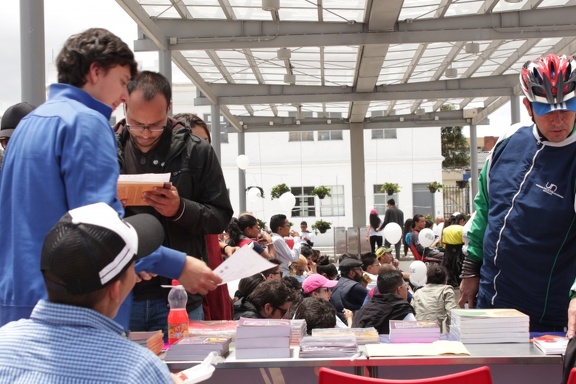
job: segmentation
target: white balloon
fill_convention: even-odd
[[[396,244],[400,241],[402,234],[402,229],[399,224],[398,224],[394,222],[390,222],[385,226],[383,230],[384,236],[387,241],[392,244]]]
[[[239,169],[245,170],[248,168],[249,164],[249,159],[247,155],[242,154],[237,157],[236,162],[237,165]]]
[[[420,243],[423,247],[428,247],[434,242],[435,238],[434,232],[429,228],[424,228],[419,232],[418,239]]]
[[[261,193],[259,189],[254,187],[248,190],[248,198],[250,202],[250,203],[254,204],[254,203],[258,202],[259,198],[261,198]]]
[[[290,192],[286,192],[280,196],[279,200],[281,208],[286,211],[291,211],[293,207],[294,207],[296,203],[296,199],[294,195]]]
[[[417,260],[411,263],[409,267],[410,275],[410,281],[413,285],[417,286],[421,286],[425,285],[427,280],[426,276],[427,268],[424,262]]]

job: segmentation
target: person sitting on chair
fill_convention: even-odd
[[[354,316],[353,327],[364,328],[375,327],[379,334],[389,334],[389,320],[416,320],[414,308],[407,302],[408,284],[403,279],[401,271],[395,270],[383,270],[378,274],[377,285],[379,294],[375,294],[366,305],[361,308]]]

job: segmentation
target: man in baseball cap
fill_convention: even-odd
[[[3,150],[5,150],[7,146],[9,140],[16,127],[20,121],[22,119],[33,110],[37,108],[25,102],[21,102],[10,107],[5,111],[0,121],[0,146],[3,148],[0,151],[0,166],[3,161],[4,154]]]
[[[34,308],[30,318],[9,323],[0,329],[0,376],[11,382],[21,380],[32,380],[40,382],[57,381],[90,381],[96,377],[100,380],[110,382],[173,383],[173,379],[167,367],[156,355],[126,338],[121,325],[112,320],[124,300],[132,289],[137,279],[134,267],[135,261],[157,249],[163,242],[164,232],[158,220],[148,213],[121,219],[116,211],[105,203],[96,203],[68,211],[52,228],[45,238],[41,254],[40,268],[45,282],[48,300],[40,300]],[[27,290],[26,281],[22,281],[18,289]],[[78,356],[91,356],[81,360]]]

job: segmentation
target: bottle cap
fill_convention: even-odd
[[[172,286],[176,286],[180,285],[179,281],[175,279],[173,279],[172,282]]]

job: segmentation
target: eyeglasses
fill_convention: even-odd
[[[370,266],[377,266],[378,267],[382,265],[378,262],[378,263],[373,264]]]
[[[7,149],[6,148],[9,138],[5,137],[1,138],[0,139],[0,145],[1,145],[3,149]]]
[[[277,310],[280,311],[282,319],[285,316],[289,309],[285,309],[278,307],[273,307]]]
[[[140,133],[147,129],[151,132],[162,132],[166,127],[166,125],[161,126],[157,125],[147,125],[135,126],[126,124],[125,126],[129,131],[134,132]]]

